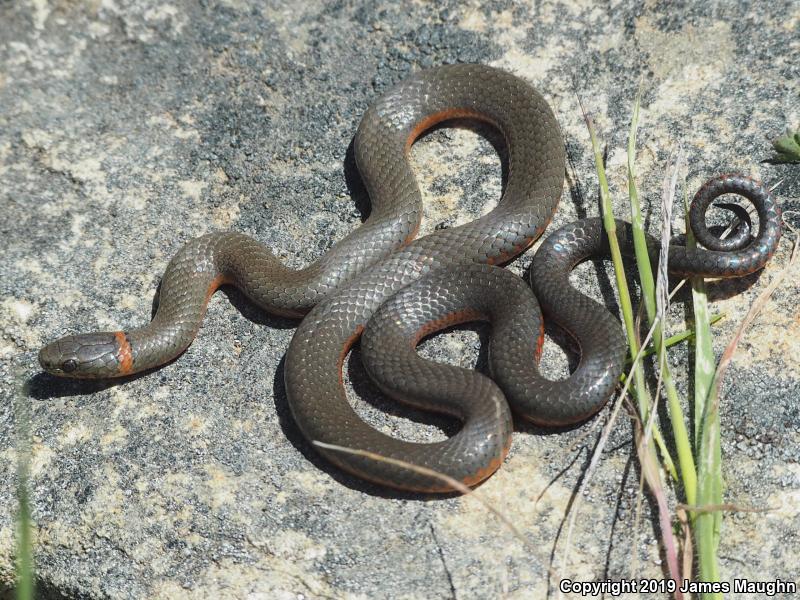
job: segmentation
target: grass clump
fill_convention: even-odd
[[[775,154],[772,159],[774,162],[789,163],[800,163],[800,127],[796,132],[792,133],[789,131],[784,135],[773,141],[773,147]]]
[[[675,583],[674,598],[683,598],[680,588],[684,578],[718,583],[720,576],[717,553],[722,527],[722,511],[738,508],[724,504],[719,409],[721,380],[744,330],[779,284],[796,258],[797,240],[788,266],[769,285],[752,307],[717,365],[712,345],[711,326],[720,317],[709,314],[704,278],[695,277],[690,280],[694,318],[693,329],[672,338],[665,338],[667,308],[670,299],[685,280],[669,294],[667,271],[672,206],[682,161],[680,156],[665,176],[662,196],[661,249],[657,274],[653,272],[635,180],[635,149],[640,100],[637,95],[633,108],[627,151],[628,192],[636,262],[643,311],[650,329],[643,345],[633,318],[633,308],[616,233],[603,157],[591,117],[584,113],[591,140],[600,190],[601,209],[610,244],[623,319],[632,356],[655,354],[656,386],[652,392],[645,383],[640,362],[632,370],[633,384],[631,389],[635,404],[635,440],[643,480],[656,501],[662,543],[670,577]],[[667,350],[674,342],[689,338],[694,344],[694,407],[693,436],[672,375]],[[677,474],[672,459],[664,446],[658,427],[656,405],[664,390],[679,470]],[[800,136],[799,132],[775,142],[775,148],[785,160],[800,160]],[[686,500],[678,506],[678,520],[671,514],[666,497],[662,472],[667,472],[678,485],[675,491]],[[692,247],[695,243],[687,222],[687,243]],[[722,598],[721,594],[707,592],[702,598]],[[662,461],[653,449],[651,439],[656,442]],[[675,531],[681,531],[682,544],[676,542]],[[652,336],[652,348],[642,349]],[[693,539],[698,555],[693,555]]]

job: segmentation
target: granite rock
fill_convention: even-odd
[[[369,101],[412,71],[442,63],[481,62],[512,70],[546,93],[562,125],[569,154],[568,181],[554,226],[597,212],[597,188],[590,146],[577,98],[591,111],[606,145],[610,185],[624,217],[626,137],[633,97],[643,90],[638,162],[640,191],[654,228],[665,167],[680,146],[687,153],[687,192],[718,172],[743,170],[774,186],[784,210],[800,210],[800,169],[770,162],[770,140],[800,123],[800,9],[796,2],[635,2],[399,2],[89,1],[0,2],[0,375],[0,590],[13,587],[15,473],[23,423],[31,431],[31,481],[37,581],[42,598],[539,598],[556,593],[561,576],[582,580],[665,576],[650,502],[636,527],[638,479],[629,421],[621,419],[581,505],[568,564],[564,565],[564,517],[608,411],[582,426],[555,431],[519,426],[509,459],[478,492],[514,522],[523,543],[472,498],[398,495],[351,478],[320,461],[291,422],[282,383],[283,357],[296,323],[262,314],[233,290],[215,295],[199,338],[179,361],[120,385],[62,382],[39,373],[35,355],[42,343],[66,332],[125,327],[146,321],[163,267],[184,242],[207,231],[233,229],[258,237],[295,268],[311,261],[359,224],[370,206],[352,161],[351,139]],[[726,518],[720,554],[723,577],[796,581],[800,527],[800,322],[796,300],[800,282],[796,269],[753,325],[729,371],[721,413],[727,501],[774,509],[766,514],[739,513]],[[472,125],[435,131],[416,144],[412,155],[427,204],[422,234],[470,220],[495,204],[501,192],[502,147],[493,131]],[[392,405],[367,381],[356,350],[347,363],[348,390],[360,415],[382,430],[413,441],[441,439],[454,424]],[[715,349],[721,352],[750,303],[788,261],[787,239],[760,277],[719,289],[714,309],[729,316],[715,330]],[[464,365],[485,365],[486,328],[470,326],[425,341],[423,355]],[[577,269],[576,284],[616,310],[608,270],[589,263]],[[548,340],[544,361],[554,378],[566,372],[569,360]],[[682,392],[688,391],[688,351],[677,349],[674,368]],[[522,275],[530,263],[530,251],[509,267]],[[684,304],[674,305],[674,329],[683,328]]]

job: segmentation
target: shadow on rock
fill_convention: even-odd
[[[65,397],[87,395],[98,392],[148,376],[165,365],[129,376],[109,379],[73,379],[55,376],[42,371],[28,379],[25,385],[26,395],[37,400],[47,400]],[[180,356],[165,364],[171,364],[174,360],[178,360]]]

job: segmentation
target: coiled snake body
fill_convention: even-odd
[[[524,81],[501,70],[479,65],[452,65],[421,72],[395,86],[366,111],[355,137],[356,161],[373,205],[367,221],[309,267],[296,271],[284,267],[264,245],[240,233],[211,233],[187,243],[169,264],[162,280],[158,312],[146,327],[125,331],[93,333],[62,338],[41,349],[38,360],[46,371],[60,376],[105,378],[128,375],[163,364],[185,351],[199,329],[208,299],[221,284],[234,284],[259,306],[277,314],[305,316],[291,342],[285,362],[285,383],[291,410],[305,438],[370,452],[429,468],[473,486],[499,467],[509,448],[512,425],[511,411],[540,424],[571,424],[594,414],[611,395],[622,367],[626,345],[618,322],[600,305],[571,288],[567,277],[577,262],[608,250],[600,220],[591,218],[564,227],[546,240],[535,257],[533,273],[534,294],[519,278],[496,266],[523,252],[539,237],[554,213],[562,191],[565,165],[564,145],[556,119],[544,99]],[[476,221],[413,240],[421,219],[421,197],[407,157],[408,148],[424,130],[453,117],[470,117],[490,122],[501,131],[508,147],[508,180],[498,207]],[[670,267],[674,272],[737,277],[761,268],[775,251],[780,233],[777,207],[765,188],[737,174],[713,179],[695,196],[690,217],[694,232],[707,249],[670,248]],[[405,442],[383,434],[366,424],[348,404],[342,382],[342,362],[363,331],[364,364],[381,389],[395,398],[432,410],[456,415],[464,424],[458,433],[445,441],[427,444]],[[490,358],[493,380],[476,372],[423,360],[413,350],[423,336],[450,325],[480,318],[493,322]],[[536,369],[543,333],[538,301],[546,311],[576,338],[581,349],[581,363],[566,381],[548,381]],[[707,231],[703,218],[711,200],[724,193],[738,193],[752,200],[759,214],[759,234],[723,243]],[[325,457],[362,478],[409,490],[444,491],[450,488],[438,479],[396,465],[322,448]],[[629,225],[619,222],[621,245],[630,248]]]

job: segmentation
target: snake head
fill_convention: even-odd
[[[46,372],[56,376],[74,378],[107,378],[126,374],[123,370],[123,344],[128,345],[122,332],[99,332],[89,334],[65,336],[43,347],[38,354],[39,363]]]

